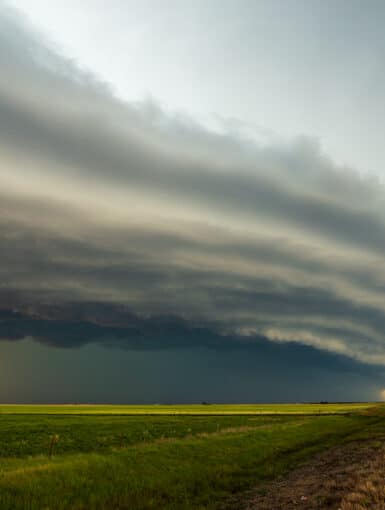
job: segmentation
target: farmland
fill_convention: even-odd
[[[289,405],[271,405],[127,406],[38,406],[0,405],[0,508],[5,509],[118,509],[149,509],[154,508],[187,509],[208,509],[223,508],[232,497],[290,470],[320,451],[355,438],[375,437],[385,431],[385,419],[382,407],[366,404],[295,404]]]
[[[312,404],[222,404],[172,405],[70,405],[0,405],[0,414],[71,414],[78,415],[83,414],[126,415],[226,415],[281,414],[294,414],[298,415],[307,414],[342,414],[353,411],[363,410],[374,406],[374,404],[362,403],[332,403],[326,404],[314,403]]]

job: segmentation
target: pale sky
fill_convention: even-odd
[[[383,28],[385,5],[381,0],[362,1],[358,0],[193,0],[70,0],[55,2],[48,0],[8,0],[21,10],[67,55],[73,57],[80,66],[93,71],[110,83],[120,96],[132,100],[150,96],[168,110],[186,113],[214,128],[218,117],[223,120],[228,129],[239,129],[241,124],[230,120],[234,119],[255,125],[254,135],[263,138],[270,135],[287,138],[303,135],[317,138],[325,152],[338,163],[351,166],[361,173],[385,175],[385,149],[382,138],[385,127],[384,75],[385,39]],[[243,128],[250,134],[252,126]]]

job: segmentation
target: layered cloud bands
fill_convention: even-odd
[[[168,115],[152,104],[128,104],[116,98],[110,88],[59,55],[11,11],[0,5],[0,243],[0,338],[11,339],[30,337],[50,344],[70,347],[93,341],[130,348],[162,348],[181,345],[213,345],[220,349],[236,342],[248,344],[266,339],[275,342],[297,342],[375,364],[385,364],[385,190],[380,183],[336,165],[322,153],[316,141],[304,138],[287,144],[271,140],[270,144],[209,132],[185,118]]]

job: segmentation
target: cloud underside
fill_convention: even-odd
[[[7,340],[31,337],[49,344],[74,347],[94,340],[112,346],[158,349],[178,345],[213,345],[220,349],[236,342],[296,342],[375,364],[385,364],[385,245],[384,188],[378,180],[361,177],[351,169],[337,167],[322,151],[316,140],[304,137],[290,143],[249,140],[233,134],[209,132],[184,116],[167,114],[153,103],[128,104],[116,98],[108,87],[57,53],[16,14],[0,4],[0,68],[5,70],[0,77],[0,310],[0,337]]]

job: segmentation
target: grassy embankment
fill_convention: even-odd
[[[149,407],[141,406],[0,406],[0,508],[5,509],[151,509],[215,509],[232,494],[248,489],[260,481],[271,478],[290,469],[316,452],[359,434],[365,438],[385,429],[385,417],[381,416],[382,411],[362,404],[357,406],[346,405],[234,406],[153,406]],[[51,438],[58,435],[57,444],[53,444],[53,456],[49,457]]]

